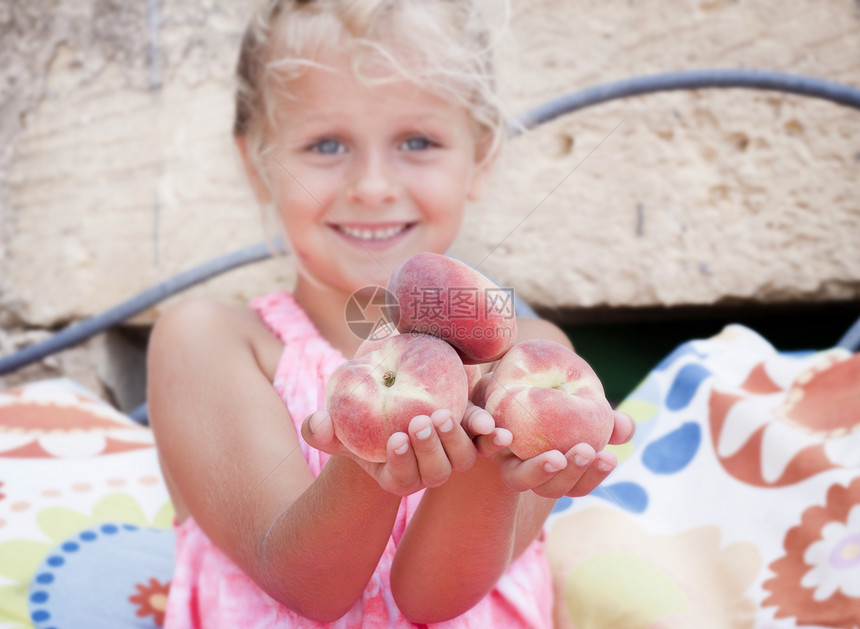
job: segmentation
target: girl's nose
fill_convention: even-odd
[[[370,207],[393,203],[398,197],[398,185],[392,168],[379,157],[375,156],[366,156],[355,163],[355,171],[349,179],[348,183],[347,194],[349,202]]]

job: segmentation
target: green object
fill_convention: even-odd
[[[835,303],[810,306],[773,306],[738,309],[719,308],[671,309],[639,313],[629,310],[619,314],[607,310],[606,315],[616,320],[600,322],[593,321],[561,325],[578,353],[593,367],[603,383],[607,397],[614,406],[620,403],[645,377],[657,364],[678,346],[688,341],[709,338],[717,334],[728,324],[739,323],[752,329],[781,351],[818,350],[833,347],[856,318],[860,309],[856,303]]]
[[[572,570],[565,583],[565,595],[569,616],[576,627],[584,629],[594,629],[608,627],[624,627],[630,629],[647,629],[660,619],[689,610],[690,605],[684,594],[675,583],[648,560],[638,556],[620,552],[595,556],[580,563]],[[606,592],[612,592],[612,604],[607,604]]]

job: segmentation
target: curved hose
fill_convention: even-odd
[[[673,72],[623,80],[591,87],[564,95],[532,109],[510,122],[510,133],[515,135],[566,114],[591,106],[620,98],[672,90],[712,88],[746,88],[779,91],[823,99],[860,110],[860,89],[816,78],[768,71],[737,69],[711,69]],[[73,325],[48,339],[0,359],[0,375],[10,372],[84,340],[145,310],[172,295],[229,270],[268,258],[274,253],[268,243],[260,243],[216,258],[167,280],[100,314]],[[860,344],[860,319],[840,341],[840,345],[856,352]],[[526,304],[520,303],[518,309],[530,309]]]
[[[515,135],[566,114],[608,101],[651,93],[687,89],[720,88],[745,88],[778,91],[823,99],[860,110],[860,89],[818,78],[767,71],[739,69],[706,69],[702,70],[680,71],[632,78],[590,87],[564,95],[530,110],[515,119],[510,125],[510,132]]]
[[[100,314],[74,324],[42,342],[34,344],[8,356],[0,358],[0,375],[10,372],[39,360],[51,354],[81,342],[109,328],[142,312],[169,297],[199,283],[233,269],[271,257],[273,247],[266,243],[260,243],[218,257],[177,275],[148,289]],[[274,244],[276,248],[282,245]]]

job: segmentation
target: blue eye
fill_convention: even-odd
[[[435,145],[431,141],[426,138],[418,136],[410,138],[404,141],[402,145],[402,148],[409,151],[420,151],[428,149]]]
[[[317,152],[322,154],[331,155],[337,154],[345,152],[345,148],[342,143],[337,140],[331,139],[323,139],[313,145],[312,149]]]

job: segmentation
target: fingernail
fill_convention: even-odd
[[[544,464],[544,470],[548,473],[553,473],[557,472],[561,470],[565,467],[564,465],[559,463],[550,461]]]
[[[395,449],[395,453],[399,455],[405,454],[408,449],[409,445],[408,440],[407,440],[400,446],[396,448]]]
[[[315,434],[317,429],[321,424],[324,420],[324,417],[318,416],[312,416],[309,421],[308,424],[311,434]]]
[[[496,433],[493,438],[493,443],[498,446],[502,446],[505,445],[505,440],[501,434]]]
[[[574,462],[577,466],[582,467],[587,467],[592,460],[588,457],[580,455],[574,455]]]
[[[603,460],[598,460],[596,464],[597,469],[603,472],[607,472],[611,471],[613,467],[610,463]]]
[[[448,418],[439,428],[440,432],[446,433],[453,429],[454,425],[452,419]],[[429,432],[428,435],[429,437]]]
[[[432,430],[433,429],[429,426],[425,428],[420,430],[416,433],[416,437],[419,439],[427,439],[431,434]]]

